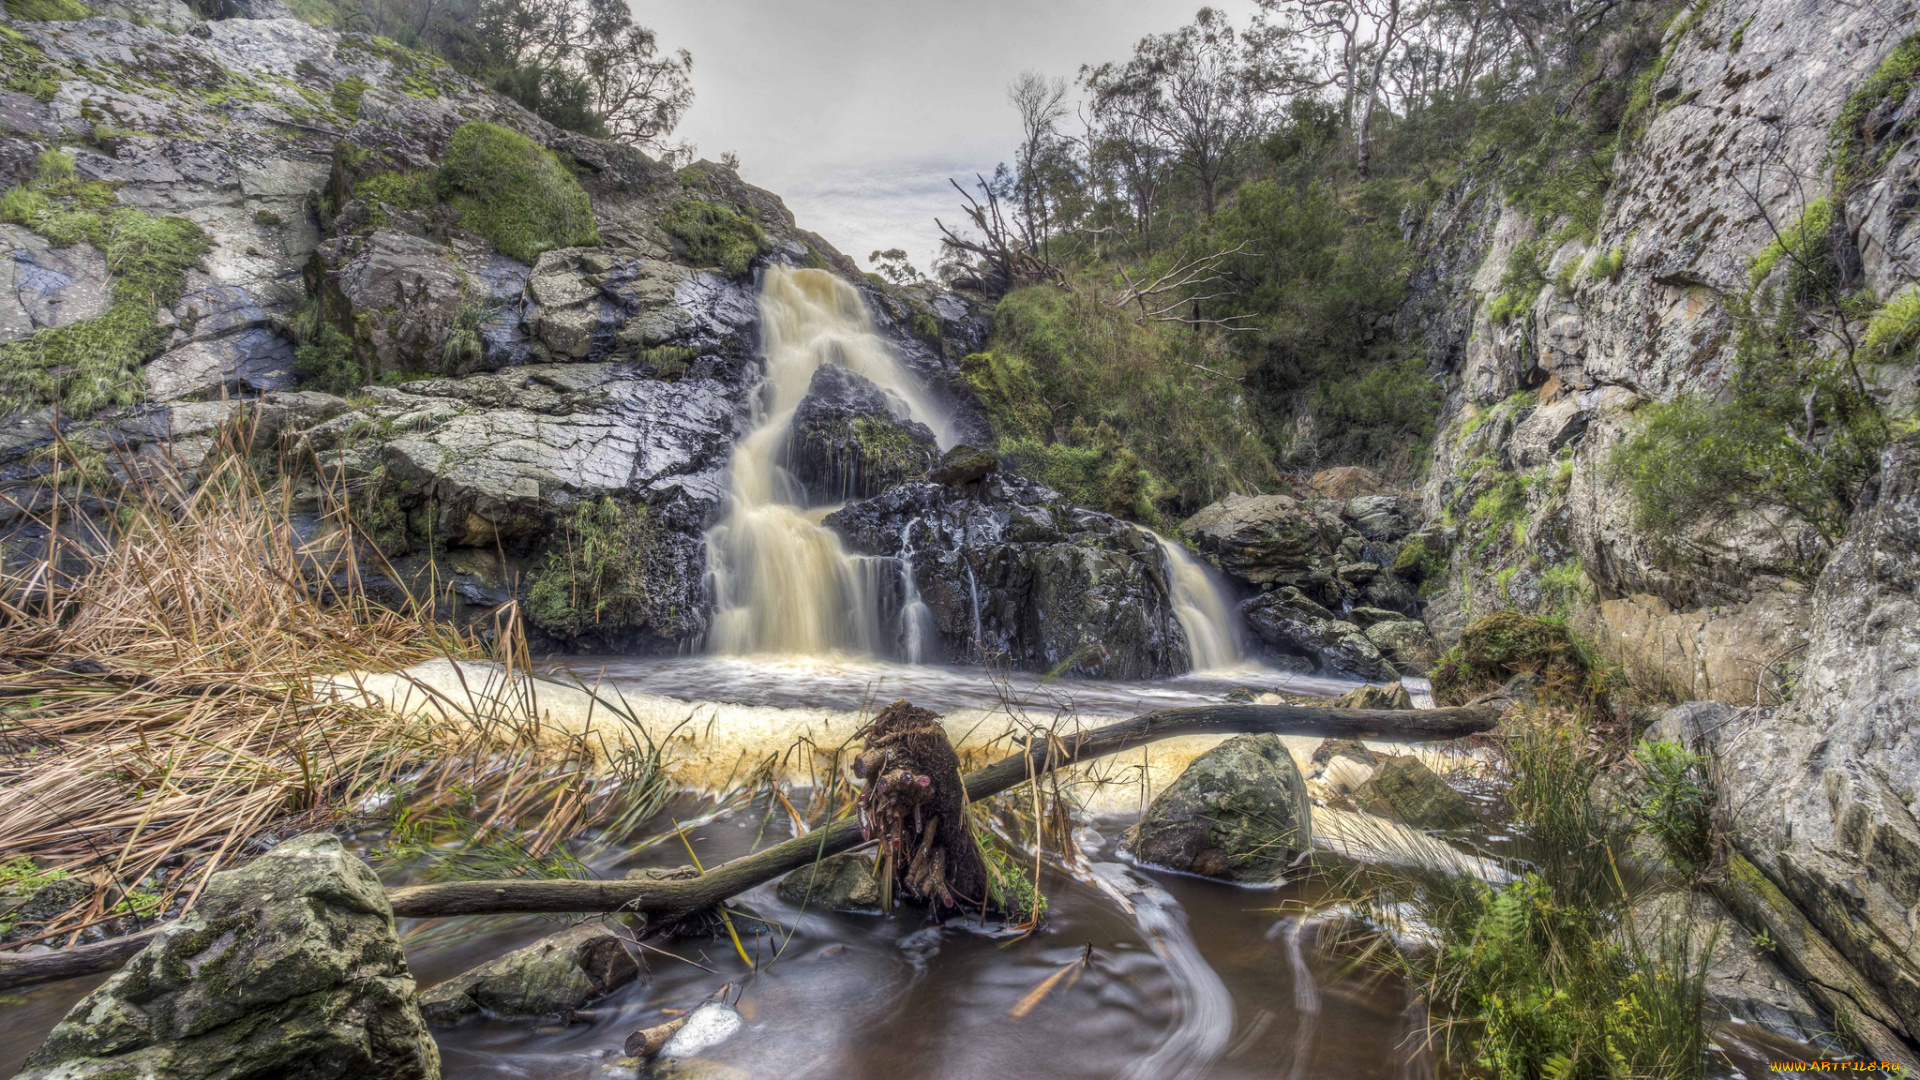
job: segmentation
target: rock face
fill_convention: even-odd
[[[1302,501],[1286,495],[1243,496],[1234,494],[1199,511],[1180,525],[1180,531],[1226,574],[1254,586],[1291,585],[1332,601],[1342,541],[1349,533],[1336,513],[1315,501]]]
[[[870,380],[835,364],[824,364],[814,372],[808,393],[796,410],[790,428],[785,466],[813,504],[829,504],[867,498],[929,470],[938,454],[934,433],[923,424],[909,418],[905,403],[892,399]]]
[[[580,924],[498,958],[433,987],[420,995],[421,1010],[431,1024],[449,1024],[481,1012],[499,1016],[522,1017],[564,1014],[635,980],[641,973],[622,936],[598,921]]]
[[[214,875],[190,915],[168,926],[120,972],[76,1005],[29,1060],[21,1077],[33,1080],[157,1076],[187,1080],[244,1077],[334,1078],[389,1077],[398,1080],[429,1080],[440,1075],[439,1053],[425,1027],[384,891],[373,872],[328,835],[290,839],[246,866]]]
[[[1144,818],[1129,833],[1124,848],[1141,861],[1175,870],[1248,883],[1271,882],[1312,843],[1311,810],[1305,784],[1292,757],[1276,735],[1243,735],[1234,737],[1195,759],[1183,774],[1154,800]]]
[[[1920,975],[1910,914],[1920,903],[1920,826],[1916,825],[1915,783],[1920,781],[1920,549],[1920,444],[1911,436],[1889,450],[1874,496],[1826,567],[1813,594],[1811,626],[1801,685],[1789,704],[1748,718],[1724,707],[1692,709],[1668,722],[1670,732],[1714,753],[1717,775],[1737,846],[1881,992],[1896,1015],[1874,1018],[1912,1043],[1920,1041]]]
[[[902,484],[875,498],[851,505],[824,519],[856,552],[899,560],[902,606],[908,572],[948,659],[997,658],[1029,670],[1065,670],[1101,678],[1155,678],[1190,669],[1187,641],[1173,612],[1164,555],[1152,538],[1137,528],[1108,515],[1072,506],[1050,489],[1018,478],[969,470],[964,474]],[[951,472],[944,461],[936,476]]]
[[[547,644],[674,651],[698,640],[708,625],[704,532],[717,516],[727,458],[760,377],[755,271],[769,262],[825,266],[857,284],[894,349],[952,408],[959,433],[984,438],[957,365],[984,342],[986,319],[968,301],[935,286],[879,287],[821,238],[800,228],[780,200],[708,161],[677,171],[631,148],[563,132],[435,59],[379,39],[305,25],[274,0],[222,0],[210,22],[179,3],[133,0],[85,23],[10,21],[9,62],[29,62],[58,88],[44,99],[0,89],[0,166],[6,186],[29,179],[41,149],[68,146],[77,179],[109,182],[120,204],[193,221],[212,247],[161,321],[174,331],[141,374],[143,405],[60,422],[68,442],[104,456],[110,470],[168,452],[192,466],[245,406],[263,416],[263,435],[290,438],[290,459],[344,485],[401,578],[457,580],[445,603],[462,619],[519,599],[577,542],[583,508],[616,503],[621,521],[647,520],[613,560],[631,568],[618,605],[545,620]],[[476,121],[514,132],[554,155],[587,194],[599,243],[508,256],[442,197],[439,173],[456,132]],[[103,256],[85,243],[61,249],[19,226],[0,226],[0,341],[101,314],[112,291]],[[27,559],[47,539],[25,510],[44,509],[51,410],[0,416],[0,560]],[[676,208],[697,200],[744,218],[764,237],[744,271],[725,273],[665,225]],[[861,443],[863,493],[924,468],[920,431],[875,428]],[[275,396],[324,388],[335,405],[324,414],[274,405]],[[128,137],[92,138],[103,125]],[[489,573],[454,570],[487,560]]]

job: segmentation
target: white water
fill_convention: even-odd
[[[780,464],[795,410],[805,398],[814,372],[824,364],[837,364],[864,377],[905,404],[910,416],[931,428],[942,445],[949,443],[949,423],[916,378],[901,366],[875,328],[860,296],[852,287],[822,270],[768,267],[760,299],[762,352],[767,368],[748,434],[737,443],[729,466],[729,512],[706,538],[717,606],[708,649],[727,654],[777,653],[817,656],[838,652],[872,655],[881,644],[892,640],[896,629],[882,625],[880,601],[887,576],[897,572],[891,560],[877,560],[849,554],[838,536],[820,524],[826,508],[809,513],[797,488]]]
[[[1194,558],[1184,547],[1156,533],[1152,533],[1169,564],[1171,597],[1176,618],[1187,636],[1194,672],[1225,671],[1242,665],[1245,661],[1243,642],[1237,628],[1238,622],[1225,589],[1198,559]]]

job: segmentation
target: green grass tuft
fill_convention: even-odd
[[[519,133],[477,120],[459,127],[449,144],[437,176],[441,198],[460,213],[461,225],[487,238],[502,254],[531,263],[547,250],[600,243],[589,198],[579,184],[552,153]]]
[[[667,213],[662,223],[664,230],[687,245],[689,258],[697,265],[720,267],[731,277],[740,277],[746,273],[753,258],[771,249],[771,242],[759,226],[731,206],[699,198],[686,198],[675,204]]]
[[[1873,314],[1863,337],[1863,351],[1871,357],[1886,360],[1895,360],[1920,345],[1920,287],[1911,287],[1886,302]]]

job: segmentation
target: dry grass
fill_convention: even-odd
[[[667,795],[650,742],[626,739],[610,754],[591,730],[556,739],[523,712],[468,710],[459,718],[396,715],[315,687],[318,675],[389,670],[441,656],[493,659],[526,670],[516,611],[505,608],[489,649],[476,637],[435,622],[422,606],[374,604],[344,486],[323,484],[319,521],[297,530],[293,480],[263,481],[245,453],[246,439],[232,436],[191,472],[149,455],[90,469],[91,482],[115,487],[110,493],[55,483],[35,514],[45,526],[65,521],[64,542],[2,584],[0,606],[0,852],[31,855],[93,882],[93,896],[39,929],[38,940],[73,942],[90,927],[110,931],[189,905],[212,872],[271,847],[274,838],[377,815],[399,825],[401,837],[425,852],[456,831],[462,852],[518,853],[521,872],[552,873],[564,840],[587,828],[629,828],[658,808]],[[72,513],[92,493],[116,508],[107,525]],[[503,858],[480,861],[488,873],[501,873]]]

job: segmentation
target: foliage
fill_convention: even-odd
[[[52,102],[60,87],[60,70],[48,61],[44,53],[23,35],[5,26],[0,26],[0,87],[28,95],[43,103]]]
[[[1876,130],[1868,128],[1869,119],[1906,100],[1920,83],[1920,32],[1904,39],[1849,97],[1831,127],[1830,151],[1835,189],[1845,194],[1872,177],[1907,140],[1913,125],[1911,117],[1898,111],[1887,117],[1888,122]]]
[[[1576,605],[1588,598],[1591,588],[1586,579],[1584,569],[1578,560],[1550,565],[1541,571],[1539,577],[1539,588],[1550,612],[1559,618],[1571,615]]]
[[[1256,489],[1273,477],[1272,461],[1239,394],[1221,380],[1214,365],[1231,361],[1204,351],[1205,341],[1156,324],[1143,325],[1082,293],[1042,285],[1010,293],[996,306],[989,353],[968,357],[962,369],[985,403],[1004,452],[1021,467],[1040,469],[1040,479],[1094,505],[1149,519],[1141,499],[1163,511],[1183,516],[1231,492]]]
[[[688,197],[674,204],[662,220],[662,228],[687,246],[689,258],[697,265],[719,267],[732,277],[744,276],[753,258],[772,249],[771,241],[758,225],[732,206],[696,197]]]
[[[1653,837],[1676,866],[1689,871],[1705,870],[1713,857],[1713,841],[1711,815],[1714,799],[1707,779],[1705,758],[1671,741],[1645,741],[1636,746],[1635,757],[1646,783],[1646,791],[1633,810],[1640,830]]]
[[[529,263],[549,249],[600,243],[589,200],[577,181],[551,152],[515,131],[477,120],[460,126],[451,138],[436,179],[442,199],[461,213],[461,225],[488,238],[500,252]]]
[[[1875,471],[1889,432],[1877,403],[1861,386],[1845,357],[1819,356],[1792,310],[1782,306],[1778,317],[1767,320],[1749,312],[1741,322],[1737,371],[1727,396],[1716,399],[1693,393],[1641,409],[1639,426],[1609,455],[1608,473],[1627,488],[1637,528],[1670,543],[1700,527],[1717,525],[1753,511],[1776,511],[1812,526],[1826,546],[1839,540],[1863,484]]]
[[[330,103],[336,113],[350,122],[356,121],[362,97],[371,86],[357,76],[350,76],[335,84],[330,95]]]
[[[1384,363],[1361,374],[1343,377],[1332,374],[1316,386],[1311,406],[1317,425],[1330,432],[1317,438],[1317,454],[1333,462],[1399,463],[1408,472],[1425,460],[1445,390],[1420,359],[1411,357],[1400,361]]]
[[[995,835],[976,818],[972,823],[974,837],[987,872],[989,897],[992,907],[1010,923],[1036,923],[1047,911],[1047,900],[1035,885],[1033,869],[1021,865]]]
[[[559,637],[579,637],[600,630],[614,632],[646,624],[652,612],[650,590],[658,576],[667,532],[647,507],[603,497],[578,503],[561,522],[560,534],[550,545],[544,564],[531,575],[527,604],[528,615],[535,626]]]
[[[5,0],[6,13],[12,18],[34,21],[75,21],[92,17],[92,11],[77,0]]]
[[[1920,343],[1920,285],[1899,293],[1876,310],[1869,322],[1862,340],[1862,351],[1870,357],[1889,360],[1897,359]]]
[[[185,274],[209,249],[209,242],[197,225],[180,218],[152,217],[131,208],[115,206],[111,187],[75,178],[70,156],[52,149],[41,156],[35,180],[0,195],[0,220],[33,229],[58,247],[86,241],[103,252],[111,284],[111,304],[104,314],[0,344],[0,412],[53,405],[76,418],[134,403],[141,394],[141,364],[163,347],[169,332],[155,321],[155,313],[180,298]]]
[[[1500,293],[1488,308],[1488,316],[1496,325],[1505,325],[1518,315],[1531,309],[1539,294],[1548,283],[1544,270],[1544,259],[1547,254],[1545,241],[1539,237],[1517,244],[1510,253],[1499,284]]]
[[[1624,268],[1625,256],[1624,251],[1619,245],[1595,255],[1589,263],[1587,268],[1590,275],[1595,279],[1616,280]]]
[[[351,339],[330,322],[321,321],[315,330],[296,345],[294,372],[300,387],[344,396],[368,382],[366,372],[357,357]]]
[[[1775,237],[1750,263],[1749,276],[1753,285],[1759,286],[1784,259],[1789,262],[1789,294],[1804,297],[1823,271],[1827,261],[1824,252],[1833,223],[1833,205],[1830,198],[1822,195],[1808,203],[1797,220],[1780,229]]]
[[[442,358],[451,370],[457,370],[462,365],[473,363],[481,359],[484,345],[481,332],[493,312],[489,304],[466,300],[459,306],[449,327],[448,335],[442,346]]]

